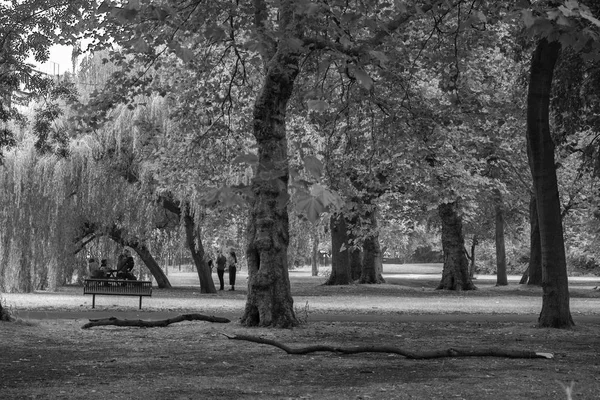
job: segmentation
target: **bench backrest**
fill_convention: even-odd
[[[140,281],[111,279],[86,279],[84,286],[84,294],[104,294],[127,295],[136,295],[140,296],[147,295],[151,295],[152,291],[152,281]]]

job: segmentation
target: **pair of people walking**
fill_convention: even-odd
[[[237,258],[235,252],[232,250],[229,251],[225,257],[220,249],[218,251],[218,256],[216,261],[217,267],[217,273],[219,280],[220,286],[220,290],[224,290],[224,275],[226,267],[228,268],[229,276],[230,291],[235,291],[235,284],[237,269]]]

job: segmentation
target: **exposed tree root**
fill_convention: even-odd
[[[184,314],[172,318],[161,320],[152,321],[138,320],[128,320],[126,319],[122,320],[115,317],[100,319],[89,319],[91,321],[82,326],[82,329],[86,329],[97,326],[111,325],[118,326],[155,327],[165,327],[171,324],[184,321],[204,321],[218,323],[230,323],[229,319],[221,317],[210,316],[199,314]]]
[[[466,349],[452,348],[420,352],[413,351],[391,346],[370,346],[340,347],[325,345],[316,345],[300,348],[293,348],[273,340],[253,336],[243,335],[233,335],[223,334],[228,338],[234,340],[243,340],[261,344],[265,344],[277,347],[289,354],[302,355],[320,351],[347,354],[353,354],[369,352],[398,354],[410,359],[431,359],[449,357],[494,357],[517,358],[540,358],[551,359],[555,356],[551,353],[542,353],[530,351],[492,348],[480,349]]]

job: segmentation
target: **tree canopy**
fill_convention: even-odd
[[[149,250],[163,248],[169,235],[176,234],[193,255],[203,292],[215,291],[206,262],[212,248],[236,239],[248,265],[250,289],[243,324],[286,327],[297,325],[287,273],[296,221],[316,223],[327,217],[345,224],[334,257],[347,248],[362,253],[360,283],[381,282],[382,232],[390,220],[402,226],[401,235],[436,226],[444,256],[444,271],[439,289],[474,290],[465,253],[465,233],[488,241],[493,223],[497,233],[518,224],[513,236],[526,234],[531,194],[536,198],[544,270],[558,272],[544,285],[565,284],[567,254],[551,255],[547,248],[558,249],[574,237],[596,240],[593,231],[567,228],[568,237],[563,239],[562,217],[569,214],[581,221],[595,206],[589,185],[598,177],[597,98],[600,23],[596,3],[576,0],[502,3],[480,0],[391,2],[283,0],[279,2],[163,1],[44,2],[33,0],[0,5],[0,98],[36,101],[25,113],[4,99],[0,109],[2,160],[2,220],[8,228],[0,232],[0,275],[4,277],[2,290],[24,290],[63,283],[77,273],[78,248],[103,236],[134,247],[155,277],[161,273]],[[27,56],[44,61],[52,43],[79,45],[87,42],[76,75],[56,83],[36,73]],[[209,238],[224,224],[232,227],[219,233],[218,244]],[[545,307],[556,299],[550,290],[544,294]],[[349,254],[336,266],[349,267]],[[532,175],[524,173],[527,156]],[[555,157],[562,167],[555,172]]]

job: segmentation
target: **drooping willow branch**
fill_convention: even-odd
[[[228,339],[246,341],[274,346],[283,350],[288,354],[299,355],[303,355],[316,352],[331,352],[345,354],[353,354],[374,352],[379,353],[397,354],[405,357],[409,359],[432,359],[448,357],[493,357],[516,358],[524,358],[528,359],[537,358],[551,359],[555,356],[551,353],[543,353],[526,350],[503,349],[497,348],[482,348],[478,349],[468,348],[457,348],[439,349],[424,351],[414,351],[393,346],[379,345],[365,346],[343,347],[324,345],[315,345],[298,348],[293,348],[274,340],[246,335],[230,335],[223,333]]]

